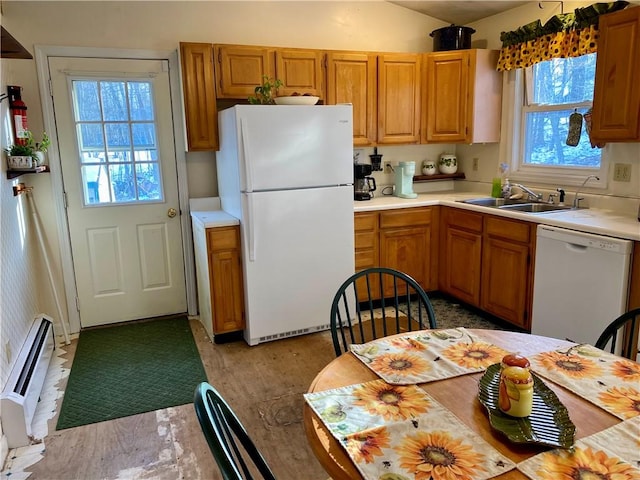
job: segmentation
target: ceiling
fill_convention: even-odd
[[[417,0],[401,1],[389,0],[389,2],[449,23],[462,26],[476,21],[511,9],[525,4],[530,2],[524,1],[458,1],[454,0],[444,1],[427,1]]]

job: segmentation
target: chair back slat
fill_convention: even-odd
[[[640,313],[640,308],[636,308],[622,314],[607,326],[598,339],[595,344],[596,347],[627,358],[637,361],[640,351],[639,347]]]
[[[334,297],[331,308],[331,325],[333,344],[337,356],[348,350],[350,344],[363,343],[378,338],[398,333],[436,327],[435,313],[426,292],[413,278],[402,272],[390,268],[374,267],[356,273],[343,282]]]
[[[253,472],[258,472],[264,480],[276,480],[262,455],[231,408],[218,392],[208,382],[202,382],[196,388],[194,396],[194,406],[201,428],[224,480],[253,480]]]

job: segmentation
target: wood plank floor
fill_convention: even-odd
[[[317,373],[335,357],[329,331],[249,347],[242,341],[220,345],[212,344],[198,320],[191,320],[191,325],[210,383],[216,387],[234,409],[279,480],[303,480],[326,479],[327,475],[319,464],[308,446],[302,423],[303,394]],[[30,479],[64,480],[71,479],[220,479],[220,475],[198,424],[192,404],[55,432],[57,415],[49,423],[49,434],[45,439],[45,458],[26,469],[32,473]],[[70,368],[77,340],[65,348],[66,368]]]

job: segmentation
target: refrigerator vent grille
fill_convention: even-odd
[[[262,337],[258,338],[260,343],[268,341],[286,338],[319,331],[327,330],[330,328],[330,324],[325,324],[323,325],[315,326],[311,328],[300,329]]]

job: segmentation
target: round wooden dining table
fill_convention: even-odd
[[[486,410],[478,399],[478,384],[482,372],[419,384],[420,387],[455,415],[465,424],[501,453],[517,463],[551,448],[537,445],[514,444],[499,432],[491,427]],[[363,478],[344,449],[332,435],[306,401],[304,407],[304,425],[309,444],[320,463],[333,480],[352,480]],[[576,440],[598,432],[619,423],[619,419],[568,390],[545,379],[546,385],[555,392],[560,401],[565,405],[576,428],[575,435]],[[328,364],[315,378],[307,391],[313,393],[374,380],[380,378],[349,351]],[[523,333],[493,330],[467,329],[472,333],[508,351],[530,356],[543,352],[571,346],[576,344],[562,340]],[[515,469],[493,478],[500,479],[528,479],[525,475]]]

